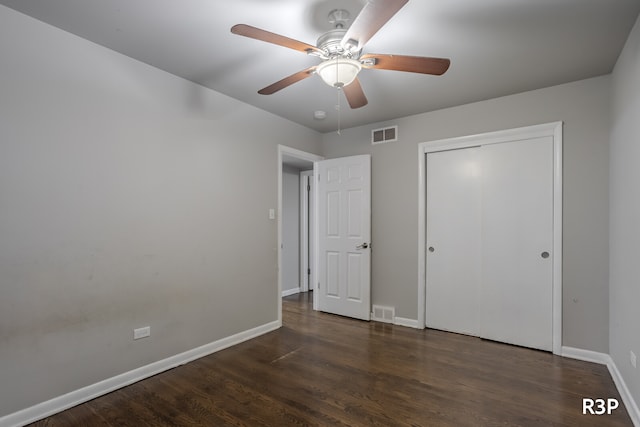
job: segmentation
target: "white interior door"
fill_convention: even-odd
[[[482,289],[480,293],[481,317],[481,337],[550,351],[552,350],[553,326],[552,319],[553,264],[552,260],[553,238],[553,138],[546,137],[508,143],[493,144],[482,147],[483,180],[482,188]]]
[[[436,152],[427,154],[427,183],[428,203],[426,207],[427,234],[426,271],[426,327],[477,336],[480,332],[478,310],[481,253],[480,244],[481,207],[480,198],[481,179],[480,172],[480,147]]]
[[[370,155],[362,155],[321,161],[315,163],[314,172],[318,178],[317,195],[318,263],[318,285],[317,294],[318,310],[370,321],[371,212],[371,198]]]

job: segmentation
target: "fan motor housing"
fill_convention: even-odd
[[[359,59],[361,51],[352,51],[347,49],[342,45],[342,41],[347,30],[339,28],[337,29],[331,30],[325,33],[318,38],[316,46],[325,52],[325,54],[328,58],[343,57],[353,59]]]

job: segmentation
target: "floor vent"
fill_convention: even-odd
[[[373,309],[371,317],[372,317],[372,320],[382,322],[389,323],[393,323],[395,318],[395,309],[396,308],[392,307],[373,305]]]
[[[371,141],[372,145],[380,144],[389,142],[393,142],[398,140],[398,125],[390,127],[372,130],[372,139]]]

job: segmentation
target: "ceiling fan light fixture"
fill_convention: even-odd
[[[316,71],[327,85],[340,88],[341,87],[347,86],[353,82],[362,68],[360,61],[346,58],[334,58],[325,61],[317,67]]]

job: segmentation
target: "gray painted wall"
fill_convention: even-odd
[[[613,72],[613,88],[610,175],[610,345],[611,354],[636,403],[640,403],[640,376],[638,368],[634,369],[630,362],[630,350],[640,359],[640,311],[638,307],[640,300],[640,282],[638,268],[640,257],[640,195],[639,187],[640,179],[640,96],[640,17],[629,38]]]
[[[277,222],[268,219],[268,208],[277,208],[277,143],[318,153],[322,135],[136,61],[0,6],[0,283],[0,417],[104,379],[199,346],[277,320]],[[151,325],[151,338],[133,342],[132,328]]]
[[[300,217],[299,213],[300,205],[300,171],[296,168],[290,166],[284,165],[282,178],[283,182],[282,221],[282,241],[283,245],[282,254],[282,290],[285,291],[300,287],[300,259],[299,255],[300,245]]]
[[[608,161],[610,76],[596,78],[376,124],[323,135],[323,154],[328,158],[367,153],[372,154],[372,304],[396,306],[396,316],[417,319],[418,271],[417,247],[418,201],[418,144],[427,141],[557,121],[564,121],[564,198],[563,345],[608,353],[609,292],[608,285]],[[399,124],[399,141],[382,145],[370,146],[370,130],[392,124]]]

